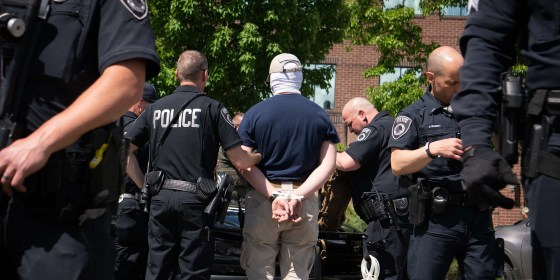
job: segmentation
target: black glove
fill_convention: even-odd
[[[517,179],[511,168],[502,156],[489,147],[485,146],[478,146],[472,148],[463,154],[462,160],[463,162],[463,168],[461,172],[461,176],[463,181],[463,187],[468,193],[482,208],[487,207],[494,207],[499,206],[506,209],[511,209],[514,205],[513,200],[502,195],[499,190],[503,188],[508,184],[518,184]]]

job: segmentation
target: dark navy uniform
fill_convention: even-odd
[[[396,178],[391,171],[390,158],[390,150],[387,146],[391,135],[391,129],[394,119],[385,111],[380,111],[369,124],[362,129],[355,142],[351,143],[346,152],[352,159],[360,163],[361,167],[357,170],[348,173],[353,186],[353,193],[352,200],[358,212],[360,208],[359,205],[362,201],[361,196],[364,192],[377,192],[381,195],[388,195],[390,199],[399,198],[394,202],[399,208],[397,216],[400,230],[396,230],[395,226],[385,227],[378,221],[370,222],[366,230],[368,253],[374,256],[378,260],[383,271],[380,275],[381,279],[406,279],[406,257],[410,233],[412,228],[407,219],[408,189],[399,189]]]
[[[500,84],[500,75],[512,65],[516,57],[516,45],[520,46],[522,55],[530,59],[526,76],[526,86],[530,100],[529,109],[524,118],[533,119],[533,124],[541,124],[546,132],[538,152],[540,159],[530,163],[527,156],[524,160],[523,172],[529,180],[525,183],[531,220],[533,251],[533,278],[538,279],[558,279],[560,275],[560,233],[560,220],[554,216],[560,211],[560,167],[560,124],[558,100],[560,87],[560,12],[560,2],[553,0],[510,1],[504,0],[486,0],[472,6],[461,40],[461,49],[466,60],[461,70],[462,91],[457,94],[453,100],[453,106],[463,134],[463,147],[479,145],[489,146],[494,124],[501,99]],[[528,176],[527,172],[532,163],[540,169],[535,176]],[[540,122],[549,117],[549,123]],[[526,135],[530,136],[534,133],[527,130]],[[521,37],[521,44],[516,43]],[[526,144],[533,141],[523,141]]]
[[[231,118],[226,108],[220,103],[204,95],[195,99],[187,108],[177,113],[181,105],[201,91],[193,86],[180,86],[172,94],[161,99],[148,108],[137,120],[126,136],[138,147],[149,141],[152,155],[153,170],[160,170],[165,173],[166,183],[170,180],[180,180],[185,185],[190,186],[190,190],[176,190],[168,189],[165,184],[159,192],[152,197],[150,212],[148,241],[150,249],[148,259],[147,279],[168,279],[178,265],[181,272],[181,279],[209,279],[212,265],[214,244],[212,231],[214,219],[203,213],[206,205],[199,201],[193,187],[199,177],[213,179],[219,146],[227,150],[241,143],[238,135],[231,122]],[[169,134],[160,147],[155,147],[165,128],[172,125]],[[175,114],[181,114],[176,123],[169,124]]]
[[[94,144],[94,135],[100,136],[103,130],[98,130],[87,134],[69,147],[51,155],[45,167],[25,179],[26,193],[15,192],[10,204],[6,220],[5,237],[19,275],[22,279],[54,279],[62,276],[66,279],[112,279],[114,254],[110,232],[110,218],[107,205],[98,203],[108,199],[101,192],[106,186],[99,181],[101,177],[94,174],[95,170],[87,166],[99,145]],[[45,122],[68,107],[91,85],[98,79],[107,67],[126,60],[140,58],[146,61],[148,78],[155,76],[159,70],[159,65],[145,1],[139,1],[133,6],[125,1],[91,1],[70,0],[66,1],[49,1],[50,9],[46,20],[38,19],[36,27],[39,32],[22,96],[22,104],[16,121],[23,129],[19,137],[26,137]],[[110,160],[111,155],[107,154],[99,166],[103,166],[110,161],[118,166],[119,162]]]
[[[116,239],[115,244],[116,254],[114,279],[143,279],[145,272],[147,253],[147,222],[148,218],[139,202],[140,200],[140,189],[127,175],[125,178],[125,191],[119,198],[116,226]],[[136,151],[136,155],[141,171],[145,174],[149,155],[148,150],[148,143]],[[125,135],[131,128],[133,123],[137,117],[133,112],[129,111],[123,117]]]
[[[477,206],[467,200],[462,192],[460,172],[461,168],[461,162],[453,159],[437,157],[419,172],[412,175],[416,178],[427,178],[432,189],[438,187],[446,190],[450,195],[459,199],[449,200],[442,214],[429,213],[428,221],[414,227],[411,237],[408,256],[408,274],[411,279],[444,279],[453,258],[457,259],[461,270],[466,279],[495,279],[497,268],[496,258],[497,254],[491,214],[491,210],[479,211]],[[395,119],[391,138],[388,146],[404,150],[413,150],[423,147],[426,143],[448,138],[454,138],[459,136],[458,124],[446,108],[441,106],[431,93],[429,86],[424,95],[417,101],[400,112]]]

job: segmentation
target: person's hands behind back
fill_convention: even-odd
[[[511,168],[503,157],[489,147],[483,146],[478,146],[472,148],[464,153],[462,158],[463,164],[463,168],[460,174],[463,181],[463,187],[467,192],[479,205],[481,209],[487,208],[489,206],[494,207],[498,206],[507,209],[513,208],[514,204],[513,200],[502,195],[499,190],[503,188],[508,184],[518,184],[517,179]]]
[[[272,203],[272,218],[276,220],[280,223],[281,222],[290,221],[296,223],[302,221],[301,215],[302,205],[301,200],[297,199],[287,199],[278,197]]]

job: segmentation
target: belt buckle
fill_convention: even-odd
[[[281,190],[284,191],[292,191],[294,189],[293,186],[293,182],[291,181],[281,181]]]

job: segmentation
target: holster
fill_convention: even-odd
[[[197,192],[197,197],[199,201],[205,204],[209,203],[214,197],[216,195],[217,189],[217,185],[215,181],[211,179],[200,177],[197,180],[196,186]]]
[[[554,129],[554,126],[558,124],[558,118],[560,115],[560,90],[535,90],[528,106],[527,115],[528,119],[531,120],[530,135],[529,144],[524,147],[523,155],[523,175],[531,179],[543,174],[560,180],[560,175],[557,171],[557,166],[560,165],[560,156],[551,153],[547,151],[549,137]]]
[[[420,225],[424,223],[429,215],[428,211],[431,206],[432,197],[432,193],[427,179],[423,178],[419,178],[416,184],[409,187],[411,193],[409,207],[409,220],[411,224],[416,225]]]
[[[382,199],[378,199],[377,193],[371,192],[366,192],[362,194],[360,203],[358,205],[357,209],[357,213],[364,222],[369,223],[377,220],[386,213]]]
[[[161,189],[165,181],[165,175],[163,171],[159,170],[155,171],[152,171],[145,174],[145,184],[151,196],[157,195]]]

